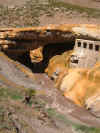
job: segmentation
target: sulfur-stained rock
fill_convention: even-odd
[[[31,62],[33,63],[37,63],[43,60],[43,52],[42,54],[43,47],[42,46],[38,48],[33,50],[30,50],[30,54]]]
[[[44,46],[48,44],[61,43],[61,44],[67,42],[65,41],[73,42],[71,41],[75,41],[76,38],[86,39],[93,40],[100,40],[100,25],[96,25],[90,24],[91,25],[85,24],[64,24],[60,25],[50,25],[39,27],[21,28],[1,28],[0,31],[0,45],[2,50],[7,51],[12,54],[17,53],[18,51],[18,55],[20,52],[20,54],[27,51],[32,50],[41,46]],[[70,43],[66,43],[66,45],[70,45]],[[3,45],[8,45],[8,47],[6,46]]]
[[[44,59],[43,50],[46,45],[52,45],[54,50],[54,45],[58,44],[62,46],[64,44],[68,47],[67,51],[73,49],[75,42],[76,39],[83,39],[96,41],[100,41],[100,25],[96,25],[90,24],[91,25],[85,24],[63,24],[61,25],[49,25],[41,27],[19,28],[6,28],[0,29],[0,47],[1,51],[4,51],[8,54],[17,56],[22,55],[27,52],[30,52],[30,56],[33,61],[39,62]],[[70,69],[69,71],[69,64],[71,52],[63,53],[64,51],[59,56],[57,53],[52,55],[54,56],[48,56],[49,60],[49,63],[47,68],[45,71],[48,75],[49,76],[55,80],[55,86],[61,90],[63,91],[65,97],[67,97],[73,101],[80,106],[86,106],[86,108],[90,108],[95,112],[99,110],[99,85],[100,87],[99,78],[100,80],[99,64],[89,70],[85,69]],[[52,54],[53,49],[52,51],[51,48],[47,51],[45,51],[45,56],[46,58],[48,54],[49,55],[49,50]]]
[[[65,69],[66,69],[66,65],[64,57],[63,59],[61,55],[57,55],[53,57],[52,57],[50,61],[49,60],[49,65],[48,66],[45,70],[45,71],[51,79],[55,80],[60,73]]]
[[[90,90],[91,93],[88,92],[90,91],[87,91],[86,98],[86,107],[89,109],[98,116],[100,117],[100,87],[99,89],[100,85],[100,62],[97,62],[96,66],[95,64],[95,67],[88,71],[88,78],[90,82],[91,80],[91,83],[88,88],[88,90]]]
[[[76,104],[79,106],[84,107],[87,109],[89,109],[96,117],[100,117],[100,86],[100,63],[97,63],[94,68],[90,69],[82,69],[78,68],[74,69],[70,69],[61,73],[56,81],[56,85],[62,92],[64,96],[71,100]]]
[[[85,101],[84,100],[86,99],[84,99],[87,92],[87,87],[88,83],[90,86],[90,83],[86,77],[87,71],[88,70],[76,69],[72,69],[74,70],[70,70],[66,76],[64,77],[60,86],[60,89],[64,91],[64,96],[70,99],[75,103],[80,106],[84,106],[85,105]]]
[[[69,65],[70,55],[72,51],[67,51],[65,52],[61,55],[57,55],[52,57],[49,61],[49,63],[46,69],[45,68],[45,72],[49,75],[48,76],[54,80],[55,82],[56,80],[60,74],[67,70],[69,67]]]
[[[50,25],[41,27],[23,28],[18,28],[0,29],[0,50],[4,52],[1,52],[0,57],[0,86],[2,81],[6,86],[15,90],[17,88],[18,91],[26,88],[25,92],[29,95],[24,95],[29,98],[34,94],[34,89],[39,93],[36,97],[46,101],[45,107],[47,111],[51,112],[53,107],[59,112],[64,113],[64,117],[68,116],[68,119],[76,122],[80,122],[86,125],[98,127],[100,126],[100,120],[95,117],[100,117],[100,62],[97,63],[94,68],[86,69],[75,68],[71,69],[69,65],[70,60],[70,56],[71,56],[73,52],[73,48],[75,44],[75,40],[78,39],[100,41],[100,25],[88,25],[84,24],[80,25],[69,25],[63,24],[65,25]],[[33,97],[33,104],[32,108],[27,110],[27,107],[22,106],[22,101],[20,105],[21,111],[18,105],[18,111],[16,108],[17,100],[14,100],[13,104],[9,102],[7,109],[7,113],[5,113],[11,117],[14,112],[18,116],[23,116],[14,119],[16,123],[16,119],[19,125],[15,132],[19,129],[21,124],[22,120],[25,121],[25,124],[29,123],[29,118],[32,122],[32,126],[28,125],[30,130],[27,130],[27,125],[25,128],[22,124],[21,131],[30,131],[35,122],[34,119],[36,119],[32,113],[35,108],[34,103],[35,97]],[[23,61],[26,57],[26,66],[30,60],[26,55],[30,53],[31,61],[32,62],[37,64],[44,60],[49,60],[46,63],[45,61],[47,69],[44,71],[54,80],[56,88],[55,89],[54,84],[50,79],[50,83],[48,77],[43,73],[34,74],[33,65],[32,63],[32,71],[28,68],[20,63],[18,62],[21,60],[15,60],[21,58]],[[45,119],[43,109],[44,111],[44,103],[42,109],[40,106],[39,110],[43,115],[43,119],[40,118],[35,125],[35,129],[36,127],[39,133],[38,127],[42,127],[44,132],[48,130],[48,127],[45,131],[45,126],[48,116]],[[58,122],[59,117],[56,121],[54,114],[54,119],[57,123],[58,128],[59,124],[62,129],[58,131],[61,132],[63,127],[64,129],[66,126],[65,119],[61,120],[61,124]],[[9,60],[9,56],[5,56],[4,51],[6,53],[10,55],[18,56],[18,58],[14,58]],[[58,44],[62,48],[64,44],[69,47],[58,50]],[[15,111],[8,112],[10,106],[13,105]],[[61,126],[62,123],[65,123],[65,126]],[[27,111],[31,112],[31,114],[27,115],[28,113]],[[7,98],[7,104],[9,99],[11,97]],[[57,114],[57,117],[62,115]],[[60,91],[58,93],[57,87]],[[40,93],[44,95],[39,96]],[[90,109],[90,112],[86,111]],[[53,127],[56,124],[54,123]],[[83,107],[81,108],[77,106]],[[44,125],[42,121],[44,121]],[[34,128],[32,131],[34,132]],[[64,96],[60,95],[63,94]],[[38,69],[38,67],[35,68]],[[49,122],[52,123],[52,121]],[[55,109],[54,112],[55,113]]]

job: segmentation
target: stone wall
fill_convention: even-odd
[[[94,67],[93,66],[97,63],[95,62],[100,61],[100,41],[82,40],[84,39],[76,39],[74,50],[74,52],[71,57],[71,59],[70,66],[73,67],[88,68]]]

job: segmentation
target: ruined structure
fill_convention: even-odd
[[[84,39],[76,39],[74,50],[74,51],[71,56],[70,63],[70,67],[75,68],[77,67],[82,68],[89,68],[93,67],[96,63],[98,61],[100,61],[100,41],[82,40]]]
[[[52,104],[53,106],[59,108],[55,105],[60,105],[59,107],[61,107],[59,111],[64,114],[70,116],[83,124],[98,127],[100,127],[100,120],[95,117],[91,113],[87,111],[83,108],[80,108],[67,99],[64,98],[60,93],[56,93],[56,91],[54,87],[49,79],[44,73],[39,75],[35,75],[33,69],[29,69],[26,67],[29,59],[26,55],[26,62],[25,66],[16,59],[12,60],[9,55],[16,56],[20,59],[25,60],[25,54],[31,52],[35,49],[42,47],[50,46],[52,45],[53,49],[58,49],[54,46],[61,46],[66,45],[66,51],[74,48],[75,51],[71,58],[71,63],[72,67],[81,67],[85,68],[95,66],[93,65],[100,59],[99,55],[100,47],[99,43],[100,39],[100,25],[75,24],[69,25],[71,24],[65,24],[63,25],[50,25],[41,27],[19,28],[12,28],[0,29],[0,50],[4,52],[0,52],[0,82],[0,86],[2,82],[8,87],[13,88],[15,93],[15,88],[19,89],[29,88],[41,90],[43,95],[45,92],[48,102],[48,98],[52,96],[53,99],[50,99],[50,108]],[[91,71],[86,71],[86,76],[84,73],[84,69],[78,71],[74,69],[71,70],[66,73],[64,71],[62,76],[67,77],[65,78],[61,77],[58,83],[60,83],[55,85],[60,87],[58,88],[63,91],[66,89],[64,94],[66,98],[67,97],[73,94],[73,98],[68,98],[73,101],[83,99],[85,95],[86,89],[90,89],[91,95],[96,87],[97,88],[96,95],[92,95],[93,97],[96,96],[92,101],[94,102],[92,104],[90,99],[86,99],[86,103],[88,103],[87,108],[92,108],[94,112],[98,111],[100,113],[100,108],[95,111],[98,105],[100,106],[100,102],[97,101],[100,99],[100,64],[97,68],[93,69],[93,67]],[[50,72],[55,71],[54,67],[67,68],[64,63],[62,67],[62,61],[69,62],[69,56],[65,54],[61,54],[64,58],[52,58],[55,60],[49,59],[49,60],[53,67],[53,69],[49,68]],[[46,48],[45,53],[46,57],[51,50],[51,46],[47,52]],[[41,49],[40,51],[40,56],[35,56],[40,62],[41,56]],[[21,122],[24,117],[19,117]],[[57,76],[59,71],[57,70],[55,74]],[[55,65],[56,61],[59,62],[57,66]],[[57,101],[59,102],[56,104],[53,102]],[[29,121],[29,117],[27,120],[25,116],[25,120]],[[14,110],[15,115],[18,113]],[[9,56],[5,56],[4,51],[7,55]],[[45,97],[40,97],[45,100]],[[55,100],[55,96],[58,99],[58,100]],[[90,81],[88,83],[86,78]],[[92,41],[86,41],[90,39]],[[15,122],[17,122],[15,117]],[[52,73],[50,73],[51,77]],[[11,108],[7,108],[7,110]],[[98,93],[99,95],[97,98]],[[33,105],[32,112],[33,112]],[[48,89],[46,89],[49,88],[49,92]],[[66,91],[69,90],[69,92]],[[12,105],[11,109],[12,111]],[[20,109],[19,112],[20,115]],[[76,39],[76,44],[75,42]],[[8,104],[8,99],[7,102]],[[32,116],[33,118],[33,113]]]

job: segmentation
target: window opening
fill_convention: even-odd
[[[99,45],[95,45],[95,50],[98,51],[99,51]]]
[[[71,63],[75,63],[78,64],[79,60],[78,60],[77,56],[73,55],[71,57]]]
[[[83,44],[83,48],[87,48],[87,43],[85,41]]]
[[[92,50],[93,48],[93,44],[89,44],[89,49]]]
[[[81,42],[78,42],[78,47],[81,47]]]

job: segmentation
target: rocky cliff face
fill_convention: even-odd
[[[75,44],[75,39],[80,38],[89,40],[100,41],[100,25],[91,25],[83,24],[79,25],[75,24],[76,25],[69,25],[65,24],[63,25],[50,25],[42,27],[22,28],[10,28],[0,30],[0,45],[1,51],[5,52],[9,56],[7,57],[4,53],[0,54],[0,68],[1,66],[0,75],[0,81],[2,81],[8,86],[13,88],[17,88],[17,90],[24,88],[31,88],[37,90],[41,90],[44,88],[46,89],[42,93],[46,94],[41,96],[44,98],[46,96],[46,101],[48,96],[52,100],[49,107],[53,107],[65,115],[66,115],[71,119],[83,123],[94,126],[99,127],[100,119],[95,118],[99,115],[99,111],[100,113],[98,98],[99,100],[99,85],[100,87],[99,78],[99,68],[100,64],[98,63],[96,66],[89,70],[87,69],[69,69],[69,61],[70,55]],[[36,63],[41,62],[46,64],[45,68],[45,72],[53,79],[55,79],[55,84],[56,88],[52,84],[51,79],[49,83],[49,78],[45,76],[41,73],[36,75],[31,72],[37,72],[33,68],[33,64],[31,67],[31,71],[17,61],[24,62],[28,67],[29,59],[25,54],[30,52],[31,59],[36,59]],[[87,109],[91,108],[93,115],[89,112],[83,108],[81,108],[71,102],[72,101],[81,106],[87,107]],[[35,51],[41,50],[40,51],[39,59],[31,57],[34,56],[34,49],[37,56],[39,53]],[[66,99],[59,94],[63,94],[67,97]],[[9,59],[12,55],[14,60]],[[19,60],[16,60],[15,57],[19,57]],[[55,90],[58,87],[61,91]],[[57,100],[54,100],[56,96]],[[38,69],[36,66],[36,70]],[[71,101],[67,100],[70,99]],[[44,61],[47,60],[47,62]]]
[[[5,50],[6,51],[12,52],[13,55],[14,51],[16,53],[22,53],[32,49],[34,49],[40,46],[44,46],[51,43],[51,44],[58,43],[66,43],[67,41],[71,42],[67,45],[70,45],[69,48],[74,40],[75,41],[76,38],[88,39],[95,40],[100,40],[100,26],[98,25],[97,25],[77,24],[64,24],[62,25],[50,25],[41,27],[23,28],[8,28],[2,29],[0,31],[0,41],[1,49]]]

